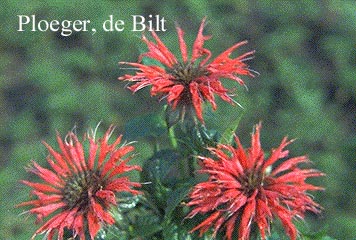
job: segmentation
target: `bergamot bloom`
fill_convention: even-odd
[[[113,143],[109,143],[109,139],[113,132],[114,128],[110,127],[101,139],[95,140],[95,133],[88,134],[81,143],[73,132],[69,132],[63,141],[58,133],[57,139],[59,151],[54,150],[51,146],[44,142],[49,153],[47,161],[51,168],[49,169],[42,167],[33,160],[33,165],[27,170],[42,179],[42,182],[35,182],[23,180],[22,183],[32,188],[31,194],[35,199],[20,204],[17,206],[32,206],[28,212],[37,215],[37,223],[43,223],[44,218],[49,218],[35,233],[32,238],[33,239],[39,234],[45,234],[45,238],[51,240],[57,233],[57,239],[62,240],[65,229],[71,231],[74,239],[77,235],[81,240],[85,240],[85,234],[87,231],[93,240],[103,224],[113,224],[115,221],[109,212],[110,207],[117,204],[116,193],[123,192],[128,192],[132,194],[136,194],[141,193],[132,187],[140,187],[140,183],[132,182],[124,174],[133,170],[142,170],[139,166],[134,165],[130,166],[126,164],[132,157],[131,153],[135,148],[131,145],[119,145],[121,141],[122,135],[115,139]],[[88,149],[88,154],[85,156],[85,149]]]
[[[199,231],[201,235],[211,229],[214,238],[218,231],[224,231],[227,240],[231,240],[234,230],[238,233],[238,240],[249,240],[251,228],[259,230],[261,239],[266,239],[266,233],[270,235],[270,228],[272,220],[278,217],[290,239],[295,240],[298,233],[292,219],[296,218],[303,219],[306,211],[310,211],[314,213],[319,213],[321,208],[306,191],[322,190],[322,188],[305,182],[307,178],[323,176],[319,170],[301,168],[299,166],[310,162],[306,156],[293,157],[282,162],[279,160],[288,157],[288,150],[283,149],[292,142],[285,137],[277,148],[272,150],[267,158],[260,144],[260,134],[261,124],[257,124],[252,139],[250,149],[243,149],[238,137],[235,137],[236,147],[229,145],[220,144],[215,148],[209,149],[213,157],[200,157],[202,169],[198,171],[209,176],[208,180],[197,184],[190,193],[190,201],[186,204],[193,208],[186,218],[191,218],[198,214],[208,217],[190,231]]]
[[[210,61],[211,56],[211,52],[203,46],[205,41],[211,37],[203,35],[203,30],[205,22],[205,17],[201,24],[196,38],[194,42],[190,59],[188,59],[188,53],[183,30],[177,26],[178,41],[181,54],[181,60],[178,60],[175,56],[164,44],[154,31],[151,32],[154,41],[150,41],[144,34],[141,39],[147,44],[148,52],[142,54],[139,59],[139,62],[145,57],[158,61],[161,65],[145,65],[141,63],[119,62],[121,64],[131,65],[138,70],[135,75],[124,75],[118,79],[135,83],[128,87],[133,93],[147,86],[151,86],[150,92],[152,96],[158,96],[162,99],[167,99],[168,104],[175,110],[177,107],[183,117],[185,113],[195,114],[200,121],[204,124],[202,109],[202,103],[206,101],[209,102],[214,110],[217,108],[215,97],[217,94],[221,99],[233,105],[235,102],[232,98],[232,90],[226,89],[221,82],[222,78],[231,79],[244,86],[244,82],[240,77],[240,75],[254,76],[248,66],[245,62],[253,57],[254,51],[248,52],[232,59],[230,55],[239,47],[247,43],[247,40],[237,43],[219,55],[214,60]]]

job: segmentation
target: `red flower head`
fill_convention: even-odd
[[[127,64],[137,68],[140,71],[133,75],[125,75],[118,79],[134,82],[136,83],[128,88],[132,91],[135,92],[147,86],[151,86],[151,96],[158,95],[167,100],[174,110],[178,106],[183,114],[188,109],[194,109],[199,120],[203,123],[202,108],[202,102],[207,100],[215,111],[217,106],[215,101],[214,94],[220,96],[223,100],[232,104],[234,103],[229,94],[229,90],[222,85],[220,78],[228,78],[237,81],[240,85],[245,83],[236,75],[246,75],[253,76],[249,68],[244,62],[252,57],[254,50],[235,58],[230,58],[230,54],[239,47],[247,43],[247,41],[240,42],[234,45],[222,53],[209,63],[207,63],[211,56],[211,52],[207,49],[203,47],[204,41],[209,39],[211,36],[203,36],[203,30],[205,21],[205,17],[201,24],[195,41],[193,45],[192,54],[189,61],[186,44],[183,37],[184,33],[182,29],[177,26],[178,40],[182,57],[182,61],[178,61],[176,57],[169,50],[159,38],[154,31],[151,32],[156,43],[150,41],[143,35],[142,40],[147,44],[149,51],[140,56],[140,60],[144,57],[155,59],[165,66],[148,66],[138,63],[120,62],[120,64]]]
[[[131,189],[133,187],[140,187],[139,183],[131,182],[127,176],[119,176],[122,174],[132,170],[141,170],[140,166],[129,166],[125,164],[133,157],[123,157],[135,149],[130,145],[118,146],[121,140],[121,136],[116,139],[111,145],[108,141],[113,131],[113,127],[110,127],[103,137],[95,142],[95,137],[88,134],[87,138],[81,143],[73,132],[68,133],[64,143],[58,134],[57,139],[60,151],[58,152],[46,143],[44,143],[49,152],[47,160],[52,169],[47,169],[42,167],[35,162],[29,171],[40,177],[45,183],[32,182],[23,180],[22,183],[34,189],[30,193],[35,195],[36,199],[19,204],[19,206],[32,206],[29,212],[37,215],[37,222],[42,222],[42,219],[52,214],[52,217],[37,230],[31,239],[34,239],[37,234],[45,233],[48,239],[52,240],[56,232],[58,232],[58,240],[63,240],[64,229],[72,230],[73,237],[78,236],[83,240],[85,239],[85,232],[88,231],[93,240],[103,223],[109,224],[113,224],[115,220],[108,212],[110,205],[116,205],[116,200],[115,193],[125,191],[137,195],[139,191]],[[88,142],[89,155],[85,157],[83,145],[86,139]]]
[[[298,232],[292,221],[295,217],[303,218],[306,210],[316,213],[320,212],[321,207],[305,192],[309,190],[321,190],[322,188],[306,183],[306,178],[322,176],[324,174],[314,169],[301,169],[297,165],[310,162],[306,156],[294,157],[287,160],[272,168],[272,165],[282,158],[287,157],[289,151],[283,149],[292,142],[285,137],[278,148],[272,150],[270,155],[266,160],[260,144],[260,132],[261,124],[258,124],[252,138],[251,147],[246,151],[241,145],[239,139],[235,137],[237,147],[221,144],[209,150],[216,158],[200,157],[202,165],[200,172],[209,175],[209,180],[196,185],[190,194],[191,201],[186,205],[195,207],[186,218],[193,218],[197,213],[209,215],[205,220],[195,227],[191,231],[199,230],[201,235],[210,228],[214,229],[214,238],[219,230],[225,229],[227,239],[231,240],[235,225],[238,224],[238,239],[243,240],[249,239],[251,227],[256,226],[259,230],[262,239],[266,238],[266,231],[270,235],[270,224],[274,217],[279,218],[287,234],[291,239],[295,240]]]

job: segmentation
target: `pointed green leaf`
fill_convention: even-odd
[[[231,144],[233,138],[238,126],[243,114],[241,113],[226,126],[228,126],[223,133],[221,139],[221,143],[224,144]]]
[[[182,180],[182,172],[180,168],[180,164],[182,160],[181,156],[177,152],[170,150],[161,150],[154,154],[154,156],[144,162],[143,169],[141,173],[141,182],[148,183],[143,185],[143,190],[148,192],[156,202],[156,203],[160,209],[165,209],[167,200],[170,193],[171,195],[172,188]]]
[[[167,206],[165,209],[165,217],[170,217],[175,208],[178,207],[185,197],[186,197],[193,185],[194,184],[186,184],[182,186],[181,186],[173,191],[170,195],[167,201]]]
[[[221,99],[217,97],[216,102],[218,107],[214,112],[210,107],[204,108],[204,118],[206,125],[209,130],[214,129],[221,134],[220,143],[231,143],[228,141],[232,140],[234,134],[237,128],[242,117],[247,110],[249,110],[248,98],[245,89],[241,89],[238,91],[238,95],[235,99],[237,103],[233,105],[227,103]],[[236,83],[228,83],[227,81],[223,84],[229,87],[234,88]]]

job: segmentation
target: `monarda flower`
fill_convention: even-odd
[[[124,157],[129,153],[135,149],[130,145],[119,146],[122,136],[118,137],[112,144],[108,142],[114,128],[110,127],[101,139],[95,140],[95,133],[86,135],[88,136],[81,143],[73,132],[68,133],[64,141],[57,135],[58,144],[60,151],[56,151],[46,143],[44,143],[49,152],[47,160],[52,169],[43,168],[35,162],[28,170],[42,179],[42,183],[22,180],[22,183],[32,188],[31,194],[35,196],[35,199],[20,204],[17,206],[31,206],[30,213],[37,215],[37,222],[42,222],[44,218],[52,215],[49,220],[42,225],[35,233],[32,238],[33,239],[39,234],[45,234],[46,239],[52,240],[57,232],[57,240],[63,240],[64,229],[71,230],[74,238],[78,235],[81,240],[85,240],[86,231],[93,240],[100,229],[102,224],[113,224],[115,221],[109,212],[110,205],[117,205],[115,193],[124,192],[129,192],[136,195],[140,192],[131,188],[134,187],[140,187],[139,183],[131,182],[127,176],[121,175],[132,170],[142,170],[139,166],[130,166],[126,164],[133,156]],[[86,157],[84,153],[87,145],[89,153]]]
[[[150,92],[152,96],[158,95],[162,99],[167,98],[167,102],[171,105],[173,109],[179,108],[182,117],[186,111],[195,113],[199,120],[203,123],[202,104],[204,101],[208,101],[214,110],[217,108],[214,94],[218,95],[225,101],[233,105],[234,101],[231,97],[231,91],[225,88],[220,81],[221,78],[227,78],[236,81],[240,84],[244,84],[242,79],[237,75],[244,75],[253,76],[252,72],[244,62],[253,57],[253,50],[235,58],[230,58],[231,53],[241,46],[247,43],[247,41],[240,42],[234,45],[222,53],[208,64],[212,52],[203,47],[204,42],[211,37],[203,35],[203,30],[205,22],[205,17],[201,24],[196,38],[194,42],[190,61],[188,58],[187,46],[184,40],[184,31],[179,27],[177,27],[178,40],[182,58],[179,62],[174,54],[167,48],[153,30],[151,33],[155,42],[149,40],[143,35],[142,40],[147,44],[149,51],[140,56],[139,62],[145,57],[159,61],[163,66],[151,65],[148,66],[140,63],[121,62],[119,64],[127,64],[137,68],[138,72],[134,75],[124,75],[118,79],[136,83],[128,88],[135,92],[147,86],[151,86]]]
[[[310,162],[306,156],[293,157],[281,162],[280,159],[287,157],[289,151],[283,149],[292,142],[285,137],[277,148],[272,150],[270,156],[266,158],[260,144],[260,134],[261,124],[258,124],[252,137],[251,147],[246,150],[242,147],[238,137],[235,137],[237,147],[221,144],[214,148],[209,148],[214,157],[200,157],[202,168],[200,172],[209,176],[208,181],[197,184],[190,193],[190,201],[186,204],[194,209],[186,216],[191,219],[198,213],[208,217],[190,231],[199,231],[201,235],[211,229],[214,238],[218,231],[225,231],[226,239],[231,240],[236,227],[239,240],[248,240],[252,229],[259,230],[261,239],[266,239],[266,232],[270,235],[270,226],[273,219],[278,217],[290,239],[296,240],[298,232],[292,221],[295,218],[304,219],[304,214],[307,210],[319,214],[321,207],[305,192],[323,189],[305,182],[306,178],[322,176],[324,174],[314,169],[303,169],[298,166]],[[282,163],[274,165],[277,161]]]

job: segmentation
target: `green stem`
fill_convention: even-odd
[[[173,127],[169,127],[168,130],[169,137],[171,144],[174,150],[175,149],[176,149],[178,145],[177,142],[177,138],[176,140],[175,133]]]
[[[183,178],[186,178],[188,175],[187,170],[188,172],[187,165],[189,165],[189,159],[181,159],[179,162],[179,170]],[[178,146],[177,139],[175,135],[174,127],[169,127],[168,129],[168,133],[171,145],[173,149],[177,149]]]

